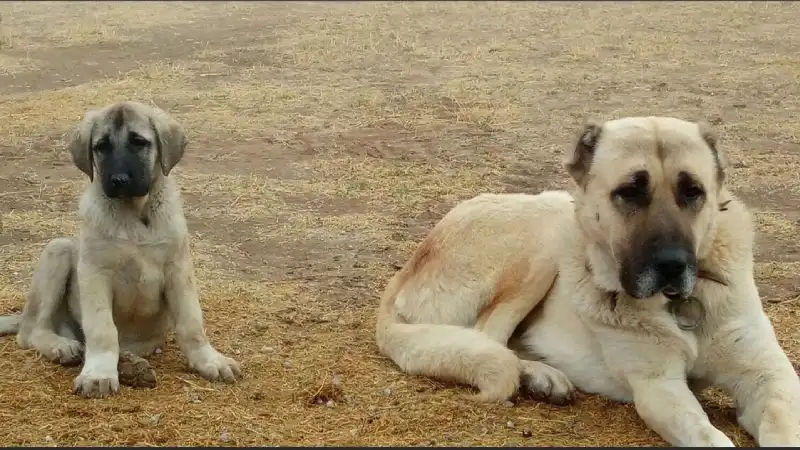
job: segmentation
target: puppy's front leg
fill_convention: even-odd
[[[800,447],[800,381],[788,358],[780,347],[770,323],[763,313],[754,313],[739,323],[734,323],[722,329],[714,338],[715,358],[708,365],[714,370],[713,381],[728,392],[736,400],[738,421],[756,440],[760,447]]]
[[[81,316],[81,324],[86,339],[83,369],[74,381],[74,392],[85,397],[103,397],[118,392],[119,388],[117,368],[119,355],[118,332],[113,320],[113,304],[112,281],[105,270],[80,260],[77,266],[77,276],[79,285]]]
[[[185,240],[175,254],[175,258],[168,263],[166,269],[166,277],[165,296],[176,327],[176,340],[181,350],[187,357],[190,368],[196,371],[205,378],[212,381],[221,379],[227,382],[234,382],[242,376],[240,365],[234,360],[221,354],[211,346],[204,331],[202,313],[197,293],[191,258],[189,253],[188,240]]]

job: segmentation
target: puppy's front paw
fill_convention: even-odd
[[[221,380],[232,384],[242,377],[242,372],[240,364],[236,361],[212,349],[203,353],[201,356],[194,361],[190,361],[190,368],[198,373],[204,378],[211,381],[217,381]]]
[[[75,378],[73,392],[78,395],[89,398],[102,398],[117,393],[119,389],[118,375],[115,367],[110,371],[105,371],[89,368],[85,366],[81,373]]]
[[[83,360],[83,346],[79,341],[59,336],[57,340],[52,343],[44,352],[41,352],[44,357],[54,362],[67,366],[72,366],[77,365]]]

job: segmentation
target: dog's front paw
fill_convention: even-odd
[[[242,372],[240,364],[236,361],[212,349],[204,353],[194,361],[190,361],[190,368],[198,373],[204,378],[211,381],[217,381],[221,380],[232,384],[242,377]]]
[[[100,370],[89,368],[85,365],[81,373],[75,378],[73,392],[78,395],[89,398],[102,398],[119,392],[120,385],[118,379],[118,375],[115,366],[109,371]]]

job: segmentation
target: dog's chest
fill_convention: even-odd
[[[115,322],[136,322],[144,320],[149,320],[162,313],[164,308],[162,297],[165,281],[163,270],[166,252],[150,248],[145,251],[134,246],[125,246],[120,248],[118,263],[118,269],[113,283],[114,311]]]

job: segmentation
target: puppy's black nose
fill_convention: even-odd
[[[690,263],[692,256],[689,251],[679,247],[672,247],[659,250],[654,256],[654,263],[658,272],[664,281],[669,281],[674,280],[682,276]]]
[[[115,174],[111,176],[111,182],[114,187],[121,187],[127,185],[130,181],[130,177],[126,174]]]

